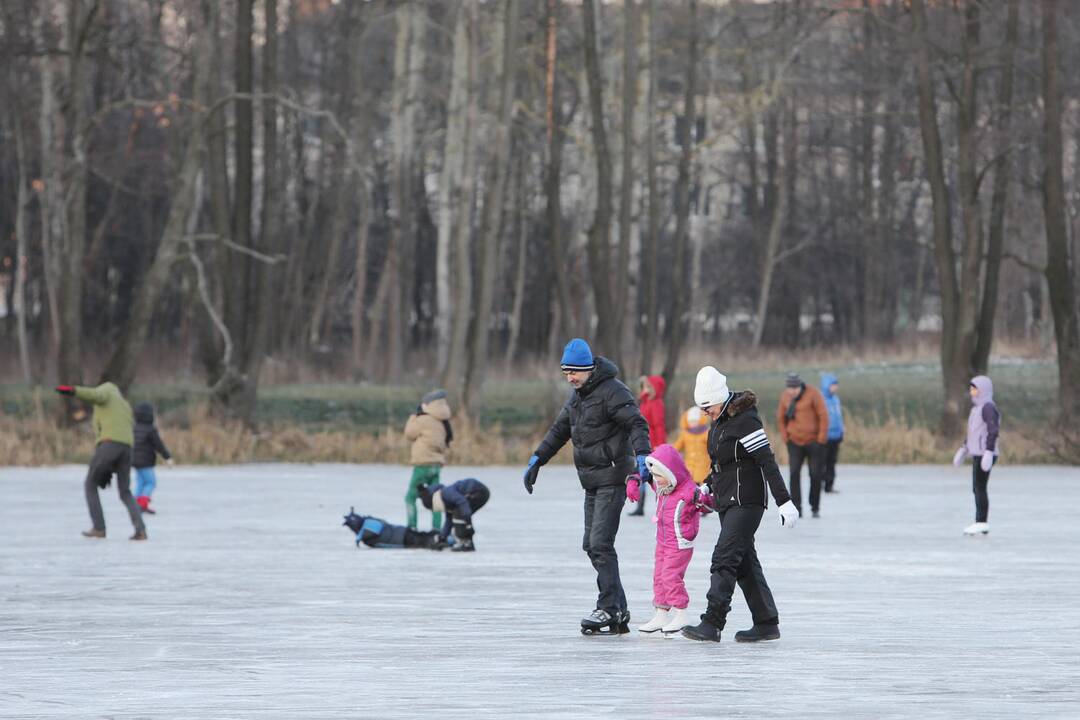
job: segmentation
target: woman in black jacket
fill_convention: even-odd
[[[694,391],[696,404],[714,420],[707,439],[712,471],[707,479],[722,526],[711,560],[711,583],[707,595],[708,605],[699,625],[683,628],[683,635],[693,640],[720,641],[736,583],[741,588],[752,614],[753,628],[735,633],[735,641],[746,642],[779,639],[778,614],[754,547],[754,536],[766,508],[770,490],[779,508],[781,522],[784,527],[794,527],[798,512],[786,489],[756,407],[756,397],[752,391],[733,393],[728,389],[726,377],[710,365],[699,370]]]

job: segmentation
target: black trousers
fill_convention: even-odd
[[[584,526],[583,549],[587,554],[597,574],[598,597],[596,608],[605,610],[612,614],[626,610],[627,603],[619,572],[618,560],[614,545],[626,496],[625,485],[616,485],[586,491],[584,506]]]
[[[827,492],[831,492],[834,486],[836,474],[836,466],[838,459],[840,446],[842,439],[836,440],[829,440],[823,450],[823,468],[822,473],[823,477],[824,489]]]
[[[712,555],[710,571],[711,575],[707,609],[702,618],[721,629],[725,626],[727,615],[731,608],[731,601],[736,585],[741,589],[751,612],[754,624],[769,625],[778,624],[778,612],[756,553],[754,536],[765,510],[759,506],[736,506],[721,511],[721,532]]]
[[[973,492],[975,497],[976,511],[975,522],[987,522],[989,509],[988,486],[990,471],[983,471],[981,468],[981,456],[973,456]],[[996,457],[993,462],[996,463]]]
[[[103,489],[107,486],[112,476],[115,475],[120,499],[128,511],[133,527],[139,531],[145,531],[141,511],[130,490],[131,446],[125,444],[107,441],[98,444],[93,455],[84,484],[84,489],[89,512],[94,529],[105,531],[105,521],[98,491],[99,487]]]
[[[819,506],[822,487],[822,446],[816,443],[810,443],[806,445],[799,445],[789,441],[787,445],[789,456],[789,491],[793,502],[802,515],[801,476],[801,470],[805,460],[808,467],[810,478],[810,484],[809,499],[811,510],[817,510]]]
[[[484,506],[490,497],[490,491],[486,486],[478,484],[477,489],[465,495],[472,514],[474,514]],[[450,512],[453,530],[455,536],[460,539],[469,539],[473,537],[474,533],[474,528],[471,519],[466,520],[457,516],[452,512]]]

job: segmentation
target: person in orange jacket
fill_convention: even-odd
[[[672,445],[683,457],[695,483],[699,486],[703,484],[712,469],[708,453],[708,435],[710,424],[708,416],[699,408],[695,406],[684,412],[680,420],[680,434]]]
[[[651,375],[639,377],[639,402],[640,412],[648,424],[650,445],[654,448],[666,443],[666,410],[664,399],[666,383],[661,375]],[[644,516],[645,493],[641,493],[635,509],[628,514],[634,516]]]
[[[823,475],[823,450],[827,441],[829,422],[827,406],[820,390],[803,382],[797,373],[792,372],[787,375],[785,390],[781,394],[776,414],[778,428],[782,439],[787,445],[789,457],[789,481],[791,498],[802,516],[800,478],[802,466],[805,460],[809,468],[810,480],[809,500],[813,517],[818,518]]]

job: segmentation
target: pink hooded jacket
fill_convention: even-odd
[[[653,476],[660,475],[674,479],[675,483],[670,493],[657,493],[657,505],[656,518],[658,543],[673,549],[688,549],[693,547],[693,542],[699,531],[701,514],[708,511],[695,506],[694,493],[699,489],[678,451],[669,444],[663,444],[653,450],[646,461]]]

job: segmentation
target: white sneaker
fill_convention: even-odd
[[[667,623],[669,619],[669,610],[665,608],[656,608],[654,616],[646,623],[638,627],[639,632],[646,633],[654,633],[661,630]]]
[[[989,531],[988,522],[976,522],[964,528],[963,533],[966,535],[988,534]]]
[[[662,631],[666,637],[673,636],[678,633],[685,627],[691,624],[692,619],[686,608],[680,609],[676,608],[671,612],[669,622],[662,627]]]

